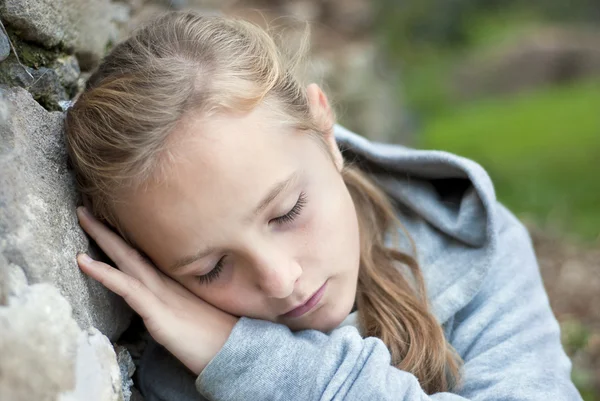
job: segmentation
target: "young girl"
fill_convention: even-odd
[[[570,363],[561,346],[558,325],[548,304],[527,230],[496,200],[492,184],[483,169],[471,161],[444,152],[415,150],[370,142],[338,126],[325,95],[317,85],[302,86],[294,75],[294,64],[261,29],[245,21],[172,12],[141,29],[113,49],[89,80],[87,88],[67,114],[66,137],[79,186],[90,207],[77,210],[81,225],[120,269],[78,255],[80,269],[122,297],[140,314],[157,344],[151,343],[142,359],[139,378],[146,400],[407,400],[577,400],[581,398],[570,380]]]

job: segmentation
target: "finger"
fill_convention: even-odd
[[[164,310],[164,305],[159,298],[154,295],[141,281],[120,271],[104,263],[91,259],[87,254],[78,254],[77,260],[80,267],[85,273],[93,278],[110,290],[123,298],[131,308],[135,310],[144,320],[153,319]]]
[[[143,258],[139,252],[130,246],[117,234],[93,217],[85,207],[78,207],[77,212],[79,220],[81,226],[119,268],[119,269],[143,282],[150,290],[155,291],[162,285],[159,272]]]
[[[81,225],[88,234],[93,238],[109,257],[122,271],[139,280],[150,290],[157,296],[164,292],[166,287],[182,296],[190,296],[189,291],[180,284],[168,277],[145,259],[139,252],[124,241],[121,237],[91,215],[86,207],[79,207],[77,212]]]

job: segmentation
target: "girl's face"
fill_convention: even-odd
[[[131,195],[116,211],[126,231],[158,268],[207,302],[230,314],[282,323],[295,330],[312,328],[326,332],[338,326],[351,310],[355,297],[359,264],[359,236],[357,218],[353,202],[339,172],[340,166],[333,162],[322,143],[305,132],[295,130],[275,121],[266,108],[260,107],[242,116],[220,116],[207,120],[187,118],[171,136],[168,161],[163,180]],[[342,160],[330,131],[324,139],[334,156]],[[311,103],[312,107],[328,108],[327,101],[322,96]],[[304,313],[300,306],[309,299],[309,308],[318,298],[318,303]]]

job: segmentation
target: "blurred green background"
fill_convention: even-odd
[[[380,40],[388,56],[401,75],[399,91],[413,120],[414,146],[444,149],[475,159],[487,168],[495,183],[499,199],[515,211],[529,216],[543,226],[549,226],[585,241],[600,241],[600,60],[600,35],[592,29],[600,27],[600,4],[597,0],[559,1],[414,0],[381,1],[377,27]],[[494,86],[494,73],[506,82],[512,73],[521,84],[504,91]],[[519,78],[521,66],[534,70],[547,77]],[[584,71],[577,63],[586,63],[583,57],[595,58],[597,71]],[[472,77],[456,78],[465,64],[471,64]],[[471,94],[465,95],[457,86],[471,78]],[[580,36],[570,34],[581,31],[589,35],[590,47],[582,46]],[[504,54],[515,63],[514,67],[496,60]],[[523,41],[528,37],[547,42],[536,46]],[[491,71],[480,72],[486,63]],[[567,43],[554,44],[553,40]]]
[[[600,96],[600,3],[596,0],[558,1],[415,0],[395,1],[380,0],[375,27],[379,44],[392,71],[398,75],[395,92],[404,105],[405,132],[391,140],[419,147],[447,150],[476,160],[486,168],[494,181],[498,198],[530,225],[541,262],[544,281],[562,328],[563,344],[574,362],[573,379],[586,401],[600,400],[600,348],[599,305],[585,304],[584,297],[591,303],[600,291],[596,284],[583,288],[582,281],[600,278]],[[581,279],[570,282],[564,279],[567,274],[581,274]],[[568,272],[573,266],[581,266],[577,273]]]

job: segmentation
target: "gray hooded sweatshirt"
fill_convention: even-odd
[[[416,243],[419,263],[425,278],[427,293],[434,314],[444,329],[445,336],[463,359],[462,386],[453,393],[425,394],[415,376],[390,365],[390,353],[382,341],[375,337],[362,338],[354,311],[338,328],[327,334],[314,330],[293,332],[283,325],[243,317],[237,323],[225,345],[197,378],[163,348],[151,342],[142,358],[138,378],[147,401],[238,400],[385,400],[406,401],[429,400],[445,401],[474,400],[582,400],[570,378],[571,364],[561,345],[559,326],[550,308],[528,232],[514,216],[496,200],[493,186],[487,173],[475,162],[446,152],[416,150],[394,145],[371,142],[336,125],[336,137],[347,161],[358,165],[372,176],[394,201],[400,219]]]

